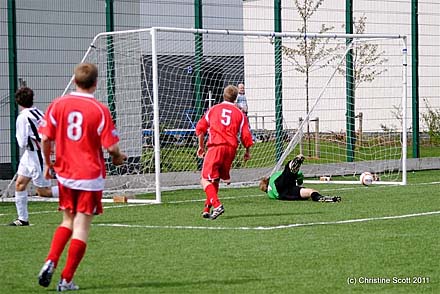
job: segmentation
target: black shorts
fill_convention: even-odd
[[[300,195],[300,191],[302,188],[303,187],[295,186],[289,186],[284,189],[285,190],[279,191],[278,189],[279,195],[279,200],[307,200],[307,198],[302,198]]]
[[[282,173],[274,182],[279,195],[279,200],[303,200],[300,195],[300,190],[303,188],[296,185],[296,175],[291,172],[287,163]]]

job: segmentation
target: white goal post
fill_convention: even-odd
[[[138,193],[151,192],[155,195],[150,201],[157,203],[161,202],[161,190],[198,187],[201,162],[196,156],[195,123],[211,105],[221,102],[223,88],[230,84],[245,83],[249,111],[248,116],[255,143],[251,150],[252,158],[249,162],[242,162],[243,148],[239,149],[231,174],[233,183],[252,185],[281,167],[298,153],[304,153],[306,160],[302,168],[307,182],[322,179],[332,183],[359,183],[359,175],[366,170],[377,175],[375,183],[406,184],[407,122],[407,54],[406,37],[401,35],[351,34],[311,34],[154,27],[146,29],[101,33],[96,36],[81,61],[96,63],[99,69],[99,82],[95,97],[109,106],[121,137],[120,147],[130,156],[126,165],[114,168],[109,162],[106,192],[122,193]],[[65,93],[73,89],[72,81],[65,89]]]

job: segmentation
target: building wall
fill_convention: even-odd
[[[16,0],[17,16],[17,41],[18,77],[26,81],[36,94],[36,106],[44,110],[53,98],[62,94],[71,77],[73,68],[81,59],[95,35],[106,30],[105,0],[60,0],[56,1],[46,0],[34,1]],[[208,35],[204,51],[205,55],[230,56],[243,55],[245,67],[244,73],[250,112],[261,116],[266,114],[267,109],[273,108],[273,86],[270,80],[274,75],[273,59],[269,56],[273,53],[273,47],[267,39],[254,39],[241,45],[241,38],[236,38]],[[155,26],[161,26],[194,28],[194,0],[155,1],[151,0],[114,0],[114,17],[116,30],[124,30]],[[427,109],[423,98],[434,108],[440,108],[440,66],[439,42],[440,4],[431,0],[419,0],[420,66],[420,108],[422,113]],[[273,31],[274,24],[273,0],[225,0],[221,1],[205,0],[203,4],[203,27],[213,29]],[[408,36],[408,89],[411,90],[411,29],[410,0],[354,0],[354,14],[357,19],[363,15],[367,16],[367,33],[400,33]],[[0,163],[10,162],[9,90],[7,1],[0,1]],[[333,32],[344,32],[345,12],[345,0],[325,0],[319,10],[310,20],[310,31],[318,30],[322,24],[334,27]],[[302,78],[286,68],[283,98],[293,97],[297,108],[304,109],[303,94],[304,88]],[[302,24],[292,1],[282,1],[282,31],[296,32]],[[168,54],[173,54],[188,50],[192,51],[193,42],[186,36],[182,43],[189,48],[173,47],[169,43],[163,42],[163,50],[169,50]],[[295,125],[300,114],[290,114],[291,126]],[[266,122],[274,119],[267,116]],[[411,98],[411,91],[409,91],[409,103]],[[422,129],[426,128],[421,120]],[[336,93],[340,96],[345,93]],[[288,66],[284,60],[283,65]]]
[[[245,76],[247,93],[249,102],[249,111],[257,116],[267,116],[266,127],[274,128],[273,118],[274,112],[274,47],[269,40],[260,40],[258,47],[255,40],[249,40],[245,45]],[[431,1],[419,1],[420,64],[419,68],[420,80],[420,112],[426,111],[426,104],[421,100],[426,98],[432,107],[440,107],[439,91],[440,57],[437,47],[439,36],[440,5]],[[410,1],[374,1],[359,0],[354,2],[353,13],[356,20],[363,16],[367,17],[365,33],[405,35],[408,49],[408,122],[411,123],[411,5]],[[394,120],[393,124],[400,124],[395,116],[396,107],[401,107],[402,86],[401,69],[388,68],[386,72],[380,75],[371,83],[365,81],[357,90],[357,112],[364,111],[364,119],[369,119],[373,121],[365,126],[371,130],[381,130],[384,116]],[[283,65],[283,99],[284,121],[290,128],[298,126],[298,118],[306,115],[305,96],[305,75],[297,71],[291,61],[284,57],[282,61]],[[345,33],[345,1],[327,1],[308,19],[308,32],[319,32],[322,26],[333,27],[330,33]],[[273,0],[259,0],[257,1],[245,1],[243,10],[244,30],[269,31],[274,29]],[[297,32],[303,23],[293,1],[282,3],[282,32]],[[310,96],[312,101],[318,96],[322,87],[332,72],[328,70],[319,70],[315,69],[311,76],[316,78],[310,84]],[[336,75],[334,83],[339,85],[340,90],[335,92],[330,84],[330,97],[339,97],[340,102],[330,101],[322,101],[327,105],[340,105],[336,108],[345,107],[345,81]],[[340,109],[338,115],[342,118],[339,122],[328,127],[334,131],[345,129],[345,109]],[[313,117],[335,119],[323,109],[315,113]],[[283,39],[283,45],[296,48],[298,41]],[[389,64],[398,67],[402,60],[389,60]],[[391,42],[386,41],[385,51],[391,50]],[[403,44],[393,50],[398,56]],[[421,129],[426,131],[426,125],[421,121]],[[375,92],[378,87],[383,88]],[[390,96],[394,97],[392,102]]]

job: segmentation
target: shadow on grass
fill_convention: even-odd
[[[324,213],[319,211],[307,212],[302,212],[294,211],[296,212],[276,213],[257,213],[249,214],[231,215],[226,213],[219,217],[219,219],[232,219],[251,218],[255,218],[276,217],[289,216],[312,215],[318,215]],[[140,225],[138,224],[144,220],[124,219],[126,220],[118,220],[117,223],[122,224],[129,225],[131,224],[136,225]],[[93,223],[93,225],[108,224],[115,224],[115,220],[100,220]],[[198,216],[193,216],[196,218],[200,218],[199,214]],[[206,221],[212,222],[212,220],[207,219]]]
[[[127,224],[125,225],[131,224],[136,225],[140,225],[141,221],[142,222],[146,220],[138,219],[134,219],[136,220],[130,219],[121,219],[116,221],[114,220],[97,220],[92,223],[92,225],[107,224],[116,224],[114,223],[123,224]]]
[[[261,282],[261,279],[248,278],[250,279],[237,279],[217,280],[181,281],[147,281],[127,283],[113,283],[110,285],[99,285],[92,287],[81,287],[81,290],[106,289],[127,289],[134,288],[143,289],[147,290],[147,288],[163,288],[184,287],[194,285],[199,285],[199,290],[207,286],[205,285],[220,285],[218,286],[227,285],[240,285],[250,283]]]
[[[245,218],[250,218],[267,217],[286,216],[308,215],[321,214],[323,213],[318,211],[317,211],[315,212],[302,212],[282,213],[262,213],[258,214],[258,213],[253,214],[239,215],[223,215],[218,218],[224,219],[228,219]]]

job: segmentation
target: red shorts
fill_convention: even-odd
[[[226,180],[230,180],[230,170],[234,159],[236,154],[236,148],[226,145],[215,146],[209,147],[207,152],[204,158],[203,166],[201,175],[203,179],[212,180],[219,179]]]
[[[59,189],[59,210],[69,210],[72,214],[76,214],[78,212],[83,213],[89,215],[97,215],[103,213],[103,209],[101,200],[102,198],[102,191],[88,191],[71,189],[64,186],[58,183]]]

